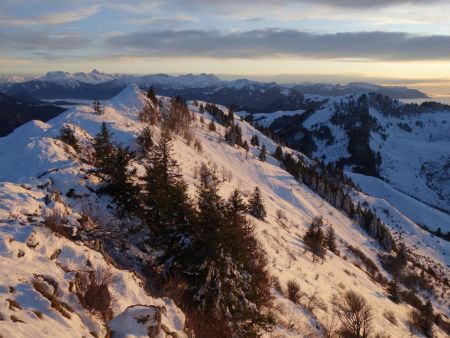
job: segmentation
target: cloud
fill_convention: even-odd
[[[99,12],[99,6],[90,6],[92,7],[82,8],[77,10],[60,12],[49,13],[44,15],[33,17],[12,18],[4,17],[1,20],[1,25],[23,26],[40,25],[59,25],[82,20],[95,14]]]
[[[296,30],[274,29],[262,29],[239,32],[228,32],[193,30],[158,31],[138,32],[114,36],[107,39],[106,43],[110,48],[128,52],[132,55],[152,57],[202,57],[222,59],[233,58],[247,59],[258,58],[297,57],[349,60],[385,60],[389,61],[404,60],[450,60],[450,36],[439,35],[429,36],[412,35],[405,33],[376,31],[372,32],[357,32],[326,34],[315,34]]]
[[[0,44],[3,50],[20,51],[37,51],[39,50],[44,51],[49,54],[56,52],[70,50],[83,49],[91,44],[91,40],[85,36],[75,33],[69,33],[49,34],[41,32],[15,32],[13,35],[5,32],[0,32]]]
[[[136,18],[128,20],[127,22],[133,24],[140,25],[157,26],[161,27],[162,26],[173,26],[182,24],[193,23],[197,21],[197,19],[191,16],[181,15],[172,15],[174,16],[154,17]]]

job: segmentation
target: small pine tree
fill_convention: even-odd
[[[216,127],[214,122],[212,119],[208,125],[208,127],[209,131],[214,132],[216,131]]]
[[[147,94],[147,98],[151,100],[154,106],[156,106],[158,103],[156,96],[156,94],[153,86],[152,86],[148,89]]]
[[[250,141],[251,145],[257,147],[259,146],[259,139],[257,135],[253,135]]]
[[[101,130],[95,137],[93,146],[95,153],[94,164],[97,169],[97,171],[100,175],[110,173],[111,159],[114,152],[114,147],[112,143],[112,135],[110,131],[109,131],[105,122],[103,122],[101,126]]]
[[[263,144],[259,155],[259,159],[262,161],[266,161],[266,151],[267,153],[266,149],[265,144]]]
[[[115,148],[110,160],[110,166],[108,166],[109,171],[105,173],[103,177],[106,185],[102,190],[112,196],[114,201],[119,205],[121,213],[129,213],[135,211],[137,208],[137,197],[139,193],[139,187],[133,182],[132,178],[136,173],[136,169],[129,169],[129,164],[134,155],[127,148],[117,145]]]
[[[325,236],[326,244],[328,248],[331,252],[335,253],[337,252],[336,241],[336,237],[335,232],[332,226],[330,225],[327,229]]]
[[[249,202],[248,210],[250,214],[256,218],[263,220],[265,219],[266,215],[265,205],[264,205],[259,187],[255,187],[254,191],[250,197]]]
[[[278,145],[274,154],[273,155],[277,160],[282,161],[284,160],[284,156],[283,151],[280,145]]]
[[[160,118],[160,113],[156,104],[148,102],[147,101],[144,105],[143,109],[139,112],[138,117],[139,121],[152,126],[157,125],[161,117]]]
[[[325,253],[325,238],[323,233],[322,226],[323,222],[321,218],[315,218],[307,231],[303,237],[304,242],[306,247],[310,250],[313,255],[313,262],[316,262],[318,258],[324,259]]]
[[[103,106],[100,102],[98,98],[95,98],[91,106],[96,114],[100,115],[103,114]]]
[[[242,147],[245,151],[246,153],[246,158],[248,157],[249,147],[247,140],[244,140]]]
[[[187,186],[184,181],[177,162],[172,157],[172,145],[170,135],[168,131],[163,131],[159,142],[152,147],[151,151],[147,153],[147,161],[146,172],[143,178],[144,188],[142,195],[143,212],[144,214],[143,218],[155,235],[157,244],[163,246],[167,246],[175,233],[181,232],[181,228],[187,224],[190,212],[190,204],[187,194]]]
[[[141,132],[137,138],[137,143],[139,147],[139,153],[144,154],[150,150],[153,145],[152,133],[149,127],[145,127]]]
[[[392,301],[396,303],[400,303],[401,302],[400,289],[397,278],[394,278],[393,280],[388,283],[387,290],[388,296]]]
[[[77,153],[80,151],[80,147],[73,131],[69,126],[66,125],[61,128],[59,136],[57,138],[63,142],[71,146]]]

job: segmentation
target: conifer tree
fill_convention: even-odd
[[[114,151],[114,147],[112,143],[112,135],[104,121],[101,126],[100,132],[95,136],[94,141],[93,147],[95,152],[94,163],[95,167],[97,168],[97,172],[101,175],[106,174],[110,171],[111,161]]]
[[[256,147],[260,146],[259,145],[259,139],[257,135],[253,135],[250,141],[251,145],[255,146]]]
[[[197,188],[197,206],[198,210],[195,223],[192,229],[190,252],[185,256],[190,261],[185,263],[189,297],[195,305],[202,317],[210,317],[221,324],[219,332],[208,332],[209,335],[218,336],[254,336],[271,322],[270,317],[262,308],[270,303],[269,279],[265,267],[266,262],[264,254],[257,244],[251,229],[244,216],[245,207],[238,191],[233,192],[228,201],[224,201],[218,194],[218,180],[210,169],[203,165],[200,169],[200,181]]]
[[[262,161],[266,161],[266,151],[267,153],[266,149],[265,144],[263,144],[259,155],[259,159]]]
[[[168,113],[164,121],[165,125],[164,126],[170,130],[178,134],[189,127],[192,120],[191,115],[186,104],[179,95],[171,99]]]
[[[251,196],[250,196],[248,209],[250,214],[256,218],[263,220],[265,219],[266,215],[265,205],[264,205],[259,187],[255,187],[254,191]]]
[[[150,150],[154,143],[153,142],[151,129],[149,127],[145,127],[141,132],[137,138],[137,143],[139,147],[139,153],[144,154]]]
[[[304,242],[306,247],[310,250],[313,255],[313,262],[316,262],[318,258],[324,259],[325,251],[325,245],[324,236],[323,232],[322,227],[323,222],[321,218],[315,218],[307,231],[303,237]]]
[[[132,178],[136,173],[136,169],[129,169],[129,165],[133,155],[127,148],[117,145],[114,150],[111,157],[107,172],[104,172],[103,178],[107,185],[102,190],[112,196],[114,201],[119,205],[121,212],[132,212],[136,210],[137,206],[137,197],[139,193],[139,189],[132,179]]]
[[[274,154],[273,155],[277,160],[282,161],[284,160],[284,156],[283,151],[280,145],[278,145],[276,149]]]
[[[235,189],[227,200],[226,207],[227,216],[229,217],[229,228],[228,234],[230,241],[230,249],[233,250],[233,256],[239,256],[245,251],[241,249],[241,245],[235,245],[238,243],[249,244],[244,242],[248,234],[246,233],[249,229],[247,223],[245,215],[248,209],[245,203],[242,198],[239,190]]]
[[[328,248],[331,252],[336,253],[337,251],[336,242],[336,238],[334,230],[332,226],[330,225],[327,229],[325,236],[326,244]]]
[[[243,144],[242,146],[246,153],[246,158],[248,157],[249,147],[247,140],[244,140]]]
[[[420,326],[423,333],[428,337],[432,337],[433,335],[433,324],[435,316],[434,313],[432,304],[430,300],[428,299],[426,303],[421,307],[420,312],[421,316],[420,317]]]
[[[154,106],[156,107],[158,103],[156,96],[156,94],[153,86],[152,86],[148,89],[147,94],[147,98],[151,100]]]
[[[80,147],[73,131],[69,126],[65,125],[61,128],[59,136],[57,138],[63,142],[71,146],[76,152],[80,152]]]
[[[208,127],[209,131],[214,132],[216,131],[216,127],[214,122],[215,121],[211,120],[208,125]]]
[[[395,278],[389,282],[387,288],[388,297],[394,302],[396,303],[400,303],[401,302],[400,289],[399,285],[398,280],[399,279]]]
[[[145,102],[143,109],[139,112],[138,117],[139,121],[152,126],[157,125],[161,117],[160,118],[160,113],[158,109],[158,105],[155,104],[150,102]]]
[[[144,209],[144,219],[157,238],[157,244],[168,244],[168,240],[181,233],[185,232],[185,228],[188,224],[191,211],[190,201],[187,195],[187,186],[184,181],[177,162],[172,157],[172,145],[170,135],[167,131],[163,131],[159,142],[152,147],[150,152],[146,153],[148,162],[144,178],[144,190],[142,196],[142,201]]]

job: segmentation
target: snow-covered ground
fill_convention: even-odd
[[[81,144],[88,145],[94,135],[99,132],[102,121],[106,123],[118,142],[134,148],[136,137],[143,127],[136,117],[146,99],[136,86],[128,86],[124,91],[106,103],[104,115],[95,115],[89,106],[75,106],[47,123],[31,121],[4,138],[0,138],[0,238],[0,314],[4,319],[0,324],[7,334],[18,337],[33,336],[45,335],[71,337],[88,336],[90,331],[103,333],[105,329],[100,320],[88,314],[69,290],[70,281],[74,279],[74,271],[87,269],[86,261],[95,266],[104,266],[108,264],[102,255],[79,242],[72,242],[53,234],[45,227],[37,226],[44,210],[56,205],[71,215],[72,222],[76,224],[76,213],[80,211],[80,202],[65,195],[73,187],[78,194],[86,194],[89,202],[101,208],[101,202],[87,188],[94,183],[84,173],[88,166],[80,162],[70,148],[54,138],[64,124],[73,125]],[[304,185],[300,184],[280,166],[277,160],[268,155],[266,163],[258,160],[259,149],[251,147],[248,157],[243,149],[231,146],[223,141],[224,128],[217,124],[217,132],[210,132],[207,126],[211,116],[204,113],[202,125],[197,107],[190,103],[188,108],[197,114],[192,127],[203,148],[202,154],[185,143],[181,137],[175,137],[174,144],[175,157],[180,164],[191,195],[195,193],[196,176],[201,163],[210,164],[224,180],[220,192],[227,197],[236,186],[247,196],[257,186],[261,189],[268,214],[266,221],[253,220],[256,234],[268,255],[268,268],[271,275],[278,278],[284,289],[288,280],[297,280],[304,294],[311,295],[316,292],[325,305],[312,314],[274,290],[274,310],[278,322],[274,334],[284,337],[323,335],[314,322],[316,318],[323,323],[332,318],[330,298],[341,290],[354,290],[366,298],[373,310],[375,331],[398,337],[409,337],[407,317],[410,306],[403,304],[395,304],[387,298],[385,290],[367,274],[352,254],[346,248],[348,244],[356,247],[378,264],[377,254],[381,252],[379,245],[348,217],[330,205]],[[114,317],[110,328],[129,330],[136,336],[143,329],[135,327],[129,316],[147,310],[141,307],[126,308],[135,304],[164,306],[163,323],[171,330],[183,336],[184,314],[168,299],[156,299],[147,295],[139,279],[133,273],[110,267],[117,278],[109,288],[114,297]],[[422,230],[399,209],[380,204],[383,200],[362,194],[355,194],[355,200],[364,200],[375,209],[390,208],[390,217],[385,217],[386,224],[392,229],[403,227],[403,239],[407,246],[440,266],[448,274],[450,243],[442,241],[435,246],[430,235]],[[313,262],[300,239],[315,216],[322,216],[326,224],[333,225],[338,239],[339,257],[329,251],[323,264]],[[37,278],[35,274],[47,275],[59,283],[57,297],[71,305],[74,311],[69,320],[49,306],[49,302],[33,289],[32,283]],[[245,140],[256,134],[270,153],[274,152],[276,144],[236,116]],[[448,291],[444,291],[443,299],[433,300],[435,307],[449,314]],[[44,198],[51,193],[50,188],[59,190],[61,202],[53,201],[47,206]],[[399,324],[394,326],[382,315],[388,310],[394,312]],[[7,299],[14,299],[21,307],[12,309]],[[285,215],[285,219],[277,220],[277,211]],[[51,260],[56,249],[61,249],[61,253]],[[42,311],[42,320],[32,310]],[[418,242],[427,243],[428,247],[416,246]],[[441,331],[435,330],[438,336],[446,337]],[[12,315],[26,323],[14,321]],[[155,128],[155,136],[160,132]]]

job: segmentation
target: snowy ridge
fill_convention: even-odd
[[[77,159],[72,149],[54,138],[64,124],[72,125],[81,144],[88,144],[99,131],[102,122],[106,122],[118,142],[135,149],[135,138],[144,126],[136,118],[146,99],[137,86],[129,86],[116,97],[105,103],[104,115],[95,115],[91,107],[75,106],[47,123],[30,122],[15,130],[11,135],[0,139],[0,162],[7,164],[0,167],[0,301],[0,314],[7,319],[1,322],[7,333],[13,332],[19,337],[38,330],[53,336],[77,337],[94,331],[102,335],[106,330],[102,322],[83,309],[74,295],[68,290],[75,271],[87,269],[86,262],[88,258],[93,266],[109,265],[101,254],[78,242],[72,242],[55,235],[45,227],[39,226],[44,210],[56,206],[67,213],[74,226],[79,226],[77,217],[82,211],[83,203],[67,194],[74,187],[76,194],[85,195],[85,202],[105,213],[112,213],[106,206],[109,202],[107,198],[98,198],[88,189],[97,183],[84,173],[91,168]],[[197,117],[192,127],[203,148],[201,155],[178,136],[174,141],[175,156],[180,165],[192,196],[195,192],[196,173],[200,163],[208,163],[226,178],[219,192],[226,197],[237,186],[246,196],[257,186],[261,189],[268,213],[267,221],[254,220],[256,234],[268,255],[268,268],[271,275],[277,277],[283,288],[289,280],[297,280],[306,296],[315,292],[328,308],[317,309],[313,315],[274,289],[274,306],[277,322],[274,333],[284,337],[323,336],[323,332],[317,328],[316,321],[324,322],[330,318],[329,304],[332,295],[342,290],[356,290],[367,299],[373,310],[374,330],[396,337],[408,337],[407,316],[410,306],[394,303],[387,298],[384,288],[370,277],[361,266],[355,265],[358,260],[347,249],[347,244],[356,247],[379,265],[377,255],[383,250],[354,221],[333,207],[304,185],[299,183],[281,167],[279,162],[269,154],[265,163],[257,159],[258,149],[251,146],[247,159],[244,149],[232,147],[223,141],[224,127],[217,125],[217,132],[209,132],[207,126],[212,116],[203,113],[204,125],[200,121],[199,108],[189,101],[189,108]],[[140,280],[132,273],[110,267],[117,279],[109,288],[115,299],[111,329],[118,331],[120,327],[137,337],[143,330],[130,324],[130,315],[145,310],[141,306],[126,308],[133,305],[164,306],[163,323],[171,331],[183,336],[184,316],[171,300],[152,298],[146,294]],[[448,274],[448,261],[444,260],[445,253],[449,257],[450,247],[448,242],[441,242],[439,247],[433,245],[434,239],[410,220],[390,210],[397,224],[386,217],[386,224],[392,229],[400,225],[414,232],[413,236],[405,232],[403,238],[407,246],[436,263]],[[329,251],[323,264],[313,263],[300,239],[315,216],[320,216],[335,229],[341,257]],[[31,284],[43,271],[58,283],[58,297],[73,307],[74,313],[69,320],[49,306],[49,302],[34,290]],[[241,128],[245,140],[256,134],[271,154],[278,145],[236,116],[235,121]],[[444,297],[433,301],[435,307],[449,315],[448,291],[442,290]],[[386,310],[394,311],[399,325],[391,325],[383,315]],[[353,198],[366,200],[369,205],[379,209],[379,199],[361,195]],[[22,309],[10,309],[8,299],[15,299]],[[430,246],[413,248],[418,240],[426,241]],[[276,221],[279,209],[285,216],[283,222]],[[49,259],[58,248],[62,250],[56,258]],[[40,310],[44,315],[42,320],[32,310]],[[52,193],[55,188],[61,193],[58,199]],[[132,248],[137,255],[147,256],[136,248]],[[437,337],[445,337],[444,333],[436,329]],[[12,321],[11,316],[15,316],[25,323]],[[46,196],[50,196],[50,204],[45,204]],[[136,162],[138,172],[144,169]],[[381,267],[382,275],[389,276]],[[169,100],[161,97],[165,105]]]

